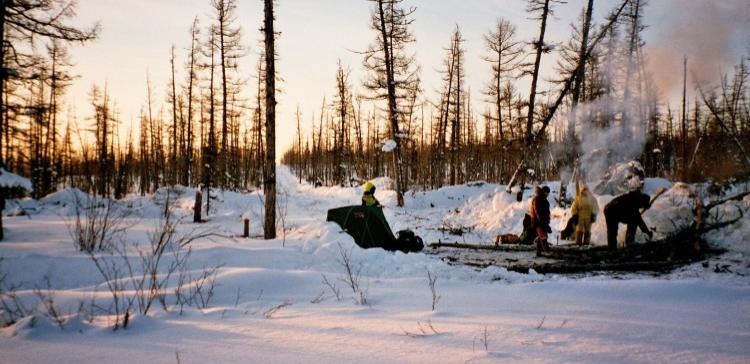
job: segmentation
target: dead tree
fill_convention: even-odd
[[[541,122],[541,126],[535,133],[532,129],[531,140],[526,142],[526,151],[525,156],[512,175],[506,190],[509,193],[519,178],[523,178],[527,172],[525,170],[528,163],[528,155],[533,152],[535,153],[539,146],[539,142],[546,132],[546,129],[565,98],[572,88],[578,72],[574,72],[571,76],[566,79],[554,102],[546,107],[545,116]],[[580,59],[577,67],[582,67],[584,62],[589,58],[598,44],[612,28],[630,0],[623,0],[622,4],[608,16],[608,22],[602,28],[589,46],[584,58]]]
[[[275,113],[276,103],[275,94],[276,88],[275,83],[276,77],[275,62],[276,56],[275,45],[274,18],[274,0],[264,0],[264,25],[262,30],[264,35],[266,68],[265,66],[266,96],[266,159],[264,167],[264,190],[265,202],[264,225],[264,239],[275,239],[276,235],[276,193],[275,128]]]
[[[170,66],[171,76],[169,82],[167,96],[167,101],[171,107],[172,115],[170,154],[170,167],[168,173],[168,183],[172,185],[177,184],[178,166],[177,156],[178,154],[178,109],[176,79],[175,50],[175,46],[172,44],[170,56]]]
[[[407,91],[416,87],[416,70],[413,70],[414,57],[408,54],[405,47],[416,40],[408,29],[412,22],[411,15],[415,12],[415,8],[406,9],[401,6],[402,0],[368,0],[375,4],[371,15],[371,29],[377,33],[376,40],[363,52],[364,58],[364,66],[369,75],[363,86],[371,93],[370,98],[376,100],[385,100],[387,104],[387,113],[390,137],[395,143],[395,147],[392,151],[391,166],[391,174],[396,183],[397,205],[401,208],[404,204],[403,194],[406,189],[403,168],[401,141],[403,137],[399,125],[402,118],[400,104],[406,96]]]
[[[723,102],[720,106],[715,99],[708,98],[699,86],[699,92],[704,104],[709,110],[713,117],[715,122],[720,128],[732,141],[740,154],[738,159],[742,161],[749,170],[750,168],[750,158],[737,132],[737,121],[743,112],[739,106],[740,100],[744,97],[745,87],[745,83],[748,73],[742,61],[737,69],[737,74],[733,85],[728,85],[722,81],[721,88]],[[745,117],[747,117],[747,111],[745,110]]]
[[[527,12],[540,15],[535,20],[539,20],[540,26],[539,37],[532,43],[535,54],[535,59],[531,69],[531,81],[530,92],[528,102],[528,110],[526,120],[524,159],[527,166],[531,157],[531,152],[534,136],[534,119],[536,111],[536,101],[537,87],[542,54],[547,53],[552,49],[548,45],[544,43],[544,39],[546,32],[547,20],[552,11],[549,3],[561,3],[557,0],[528,0]],[[519,201],[523,191],[524,179],[522,179],[521,186],[521,191],[519,194]]]
[[[482,58],[491,65],[492,76],[484,91],[486,101],[492,104],[494,115],[490,110],[484,115],[488,123],[496,125],[496,134],[495,145],[501,165],[505,158],[505,144],[506,137],[503,125],[503,109],[505,105],[506,98],[512,98],[512,96],[504,90],[503,82],[512,76],[512,72],[518,68],[518,59],[522,54],[522,49],[514,38],[516,30],[512,24],[504,19],[498,18],[494,29],[490,30],[484,37],[485,44],[488,54]],[[502,180],[502,167],[500,173],[499,180]],[[510,111],[506,118],[510,121]],[[488,127],[488,133],[492,130]]]
[[[187,73],[186,79],[187,83],[184,91],[187,100],[186,119],[187,134],[186,138],[185,163],[185,167],[182,173],[182,183],[185,185],[193,185],[194,144],[194,132],[193,127],[194,121],[193,117],[194,113],[195,85],[197,81],[198,62],[198,58],[200,54],[200,30],[198,18],[196,16],[190,29],[191,43],[187,62],[185,66]]]
[[[464,40],[459,29],[457,25],[451,38],[450,45],[446,50],[446,57],[444,61],[445,70],[442,71],[445,84],[445,91],[443,103],[441,107],[442,112],[439,135],[444,137],[449,122],[451,131],[449,142],[450,162],[449,184],[454,185],[461,182],[461,167],[459,164],[459,155],[461,151],[462,138],[463,100],[465,95],[465,91],[463,87],[464,77],[464,55],[465,51],[462,47]],[[438,144],[444,144],[445,140],[438,140]],[[439,153],[444,152],[439,149]]]
[[[623,134],[623,138],[632,138],[632,116],[630,111],[632,92],[632,86],[631,88],[633,74],[637,66],[635,60],[639,55],[639,48],[643,45],[640,34],[644,27],[642,24],[643,9],[647,0],[631,0],[629,3],[627,18],[628,32],[628,38],[627,49],[625,50],[626,64],[625,76],[623,80],[624,84],[623,98],[624,106],[622,111],[621,126]]]
[[[570,97],[570,105],[568,125],[564,140],[565,151],[562,162],[574,171],[570,177],[576,180],[576,191],[578,190],[579,172],[577,168],[578,144],[576,133],[576,125],[578,121],[578,106],[584,92],[583,88],[588,60],[581,62],[585,57],[588,47],[593,8],[593,0],[589,0],[582,14],[580,26],[573,26],[573,37],[563,48],[558,64],[558,71],[563,75],[569,77],[575,72],[575,78]],[[559,198],[561,204],[566,204],[566,192],[568,180],[561,179]]]
[[[13,1],[0,1],[0,140],[8,136],[8,131],[4,127],[8,125],[6,81],[13,75],[19,74],[19,70],[10,68],[11,60],[16,60],[24,58],[21,50],[26,48],[21,43],[28,44],[38,38],[54,39],[64,42],[77,42],[84,43],[95,39],[99,30],[98,23],[88,28],[78,28],[65,23],[75,16],[75,2],[60,0],[39,1],[29,0],[15,0]],[[0,167],[4,167],[4,156],[1,143],[0,146]],[[4,206],[5,196],[0,191],[0,206]],[[2,216],[0,216],[0,241],[3,237],[2,222]]]
[[[217,148],[216,144],[216,122],[215,118],[216,114],[215,76],[216,72],[216,33],[211,25],[208,34],[207,44],[203,49],[204,53],[203,56],[208,59],[201,67],[208,70],[208,89],[205,97],[208,99],[203,102],[208,104],[207,113],[208,130],[204,138],[202,150],[202,179],[203,187],[206,191],[206,215],[210,215],[210,208],[211,188],[214,183],[213,175],[216,171]]]
[[[222,99],[221,130],[219,181],[220,185],[225,188],[228,186],[227,175],[229,171],[228,162],[231,154],[229,148],[229,125],[230,121],[229,104],[230,97],[236,93],[237,83],[230,79],[230,72],[236,71],[238,64],[238,59],[242,56],[243,50],[241,44],[241,28],[233,24],[236,20],[234,13],[236,9],[236,0],[212,0],[212,6],[215,11],[215,25],[213,29],[216,33],[216,37],[221,75],[221,95]]]
[[[347,120],[349,116],[348,113],[351,101],[351,92],[349,82],[349,77],[350,71],[343,68],[339,59],[336,75],[336,94],[334,99],[333,106],[339,119],[336,133],[337,139],[334,145],[334,152],[335,156],[334,161],[334,183],[343,185],[345,178],[345,156],[349,153],[347,145],[347,141],[348,127]]]

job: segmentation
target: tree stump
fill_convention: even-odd
[[[202,222],[201,212],[202,210],[202,194],[200,190],[196,190],[194,208],[194,223],[198,223]]]

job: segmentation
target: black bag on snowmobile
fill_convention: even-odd
[[[413,231],[406,229],[408,230],[402,230],[397,232],[397,237],[395,243],[394,249],[401,251],[405,253],[410,252],[417,252],[421,251],[424,247],[423,241],[420,236],[415,235]]]

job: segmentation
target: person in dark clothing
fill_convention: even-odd
[[[536,248],[538,257],[544,253],[549,252],[550,248],[548,242],[548,233],[551,233],[550,220],[550,206],[547,198],[550,191],[549,187],[545,186],[541,188],[537,187],[535,189],[535,196],[532,198],[531,203],[530,212],[532,223],[537,233],[537,241]]]
[[[650,207],[650,196],[637,190],[617,197],[607,204],[604,209],[604,213],[607,227],[607,237],[608,247],[613,250],[617,250],[617,238],[618,228],[620,223],[626,224],[627,228],[626,233],[626,245],[632,244],[635,240],[636,228],[639,228],[652,239],[653,234],[643,220],[641,214],[640,209],[646,209]]]

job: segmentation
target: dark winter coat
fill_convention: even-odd
[[[530,213],[532,221],[534,227],[541,227],[545,229],[545,231],[549,231],[550,221],[550,206],[548,201],[545,195],[541,191],[532,199],[531,204]]]
[[[609,223],[623,223],[629,225],[636,225],[644,232],[650,231],[641,216],[640,209],[644,209],[650,206],[650,196],[639,191],[633,191],[617,197],[607,204],[604,209],[605,217]]]

